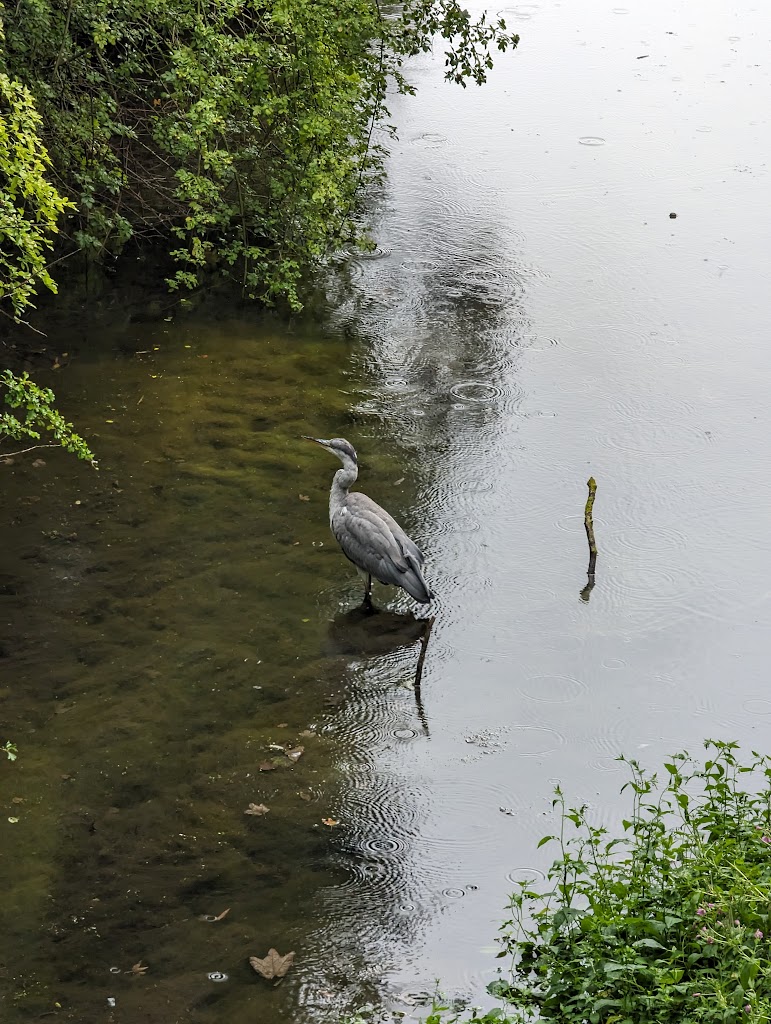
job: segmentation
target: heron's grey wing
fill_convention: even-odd
[[[425,556],[417,545],[390,514],[365,494],[358,492],[354,492],[348,495],[347,502],[355,511],[370,512],[387,525],[396,543],[401,550],[405,558],[415,560],[421,568],[425,561]]]
[[[397,583],[399,574],[408,571],[408,565],[400,548],[395,539],[388,523],[379,516],[373,509],[354,504],[347,499],[333,516],[331,524],[332,530],[345,555],[357,566],[383,583]]]
[[[332,519],[332,530],[346,556],[359,567],[384,584],[392,584],[403,588],[418,600],[429,601],[431,595],[420,570],[424,560],[421,552],[388,513],[365,495],[356,492],[347,497]]]

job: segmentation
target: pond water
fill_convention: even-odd
[[[771,587],[768,243],[770,10],[746,0],[730,6],[653,0],[621,7],[585,0],[578,4],[525,4],[503,12],[523,36],[520,51],[500,60],[486,88],[462,90],[443,84],[441,52],[410,67],[419,95],[391,102],[401,134],[375,214],[376,258],[350,261],[330,288],[324,322],[284,328],[254,317],[201,316],[144,322],[114,297],[105,314],[83,315],[48,340],[66,366],[38,371],[100,456],[99,474],[51,451],[2,467],[0,741],[15,740],[20,759],[0,769],[1,1018],[23,1022],[52,1011],[79,1024],[330,1022],[359,1002],[381,998],[405,1010],[440,977],[449,994],[479,1000],[496,972],[494,938],[512,882],[548,867],[552,784],[608,823],[621,818],[621,752],[654,767],[664,755],[715,735],[767,751],[771,745]],[[325,501],[335,461],[299,437],[346,435],[360,451],[360,486],[393,512],[424,546],[437,599],[419,694],[413,686],[424,624],[410,618],[408,599],[376,586],[380,616],[357,615],[362,585],[329,536]],[[583,510],[588,475],[596,477],[597,583],[587,602]],[[276,988],[247,965],[273,948],[296,952],[295,966]]]

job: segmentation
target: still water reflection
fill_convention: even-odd
[[[767,67],[771,14],[744,1],[730,8],[657,1],[622,9],[587,0],[579,5],[525,4],[505,14],[523,33],[522,47],[479,92],[443,86],[441,58],[422,57],[412,68],[419,95],[392,103],[403,132],[377,212],[378,258],[350,262],[331,291],[325,327],[284,330],[247,320],[138,323],[117,310],[109,328],[86,317],[51,340],[72,362],[49,378],[101,457],[99,475],[55,455],[2,468],[2,725],[21,757],[1,770],[2,1019],[23,1020],[54,1009],[75,1022],[334,1020],[340,1009],[383,994],[404,1008],[439,976],[453,994],[478,996],[496,969],[489,947],[511,882],[545,869],[549,852],[534,847],[550,826],[550,786],[558,778],[603,821],[618,816],[619,752],[653,762],[710,734],[765,748],[771,743],[771,703],[767,692],[771,561],[766,256],[769,233]],[[408,599],[380,589],[388,611],[370,620],[355,613],[361,584],[332,542],[325,521],[329,468],[298,437],[348,435],[361,454],[361,487],[395,513],[429,554],[436,615],[419,696],[413,686],[423,624],[407,618]],[[589,473],[597,478],[598,585],[584,604],[586,546],[581,516]],[[271,948],[297,951],[296,965],[277,989],[256,977],[246,960]],[[271,808],[264,816],[243,815],[250,802]]]

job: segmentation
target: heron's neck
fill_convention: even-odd
[[[349,489],[357,479],[358,473],[358,468],[355,463],[349,462],[336,472],[333,479],[330,495],[330,517],[341,506],[348,494]]]

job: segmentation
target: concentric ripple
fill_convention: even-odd
[[[393,837],[372,837],[363,839],[359,845],[362,852],[378,855],[389,855],[399,853],[405,849],[405,844],[404,840]]]
[[[538,726],[515,726],[510,730],[514,735],[512,746],[514,750],[519,756],[528,757],[544,756],[553,752],[566,742],[564,736],[555,730]]]
[[[533,678],[518,688],[520,693],[528,699],[533,701],[553,704],[562,703],[569,703],[578,699],[586,692],[587,688],[586,684],[577,678],[561,675],[543,676]]]
[[[375,260],[387,258],[392,254],[392,250],[386,247],[376,246],[373,249],[357,251],[351,253],[351,258],[355,260]]]
[[[771,700],[763,698],[752,698],[745,701],[742,706],[745,711],[752,715],[771,715]]]
[[[452,396],[464,402],[469,402],[483,404],[494,402],[505,393],[502,387],[480,381],[471,380],[454,384],[449,390]]]
[[[546,874],[540,869],[533,867],[520,867],[512,870],[505,875],[506,880],[516,885],[529,882],[541,882],[546,880]]]

